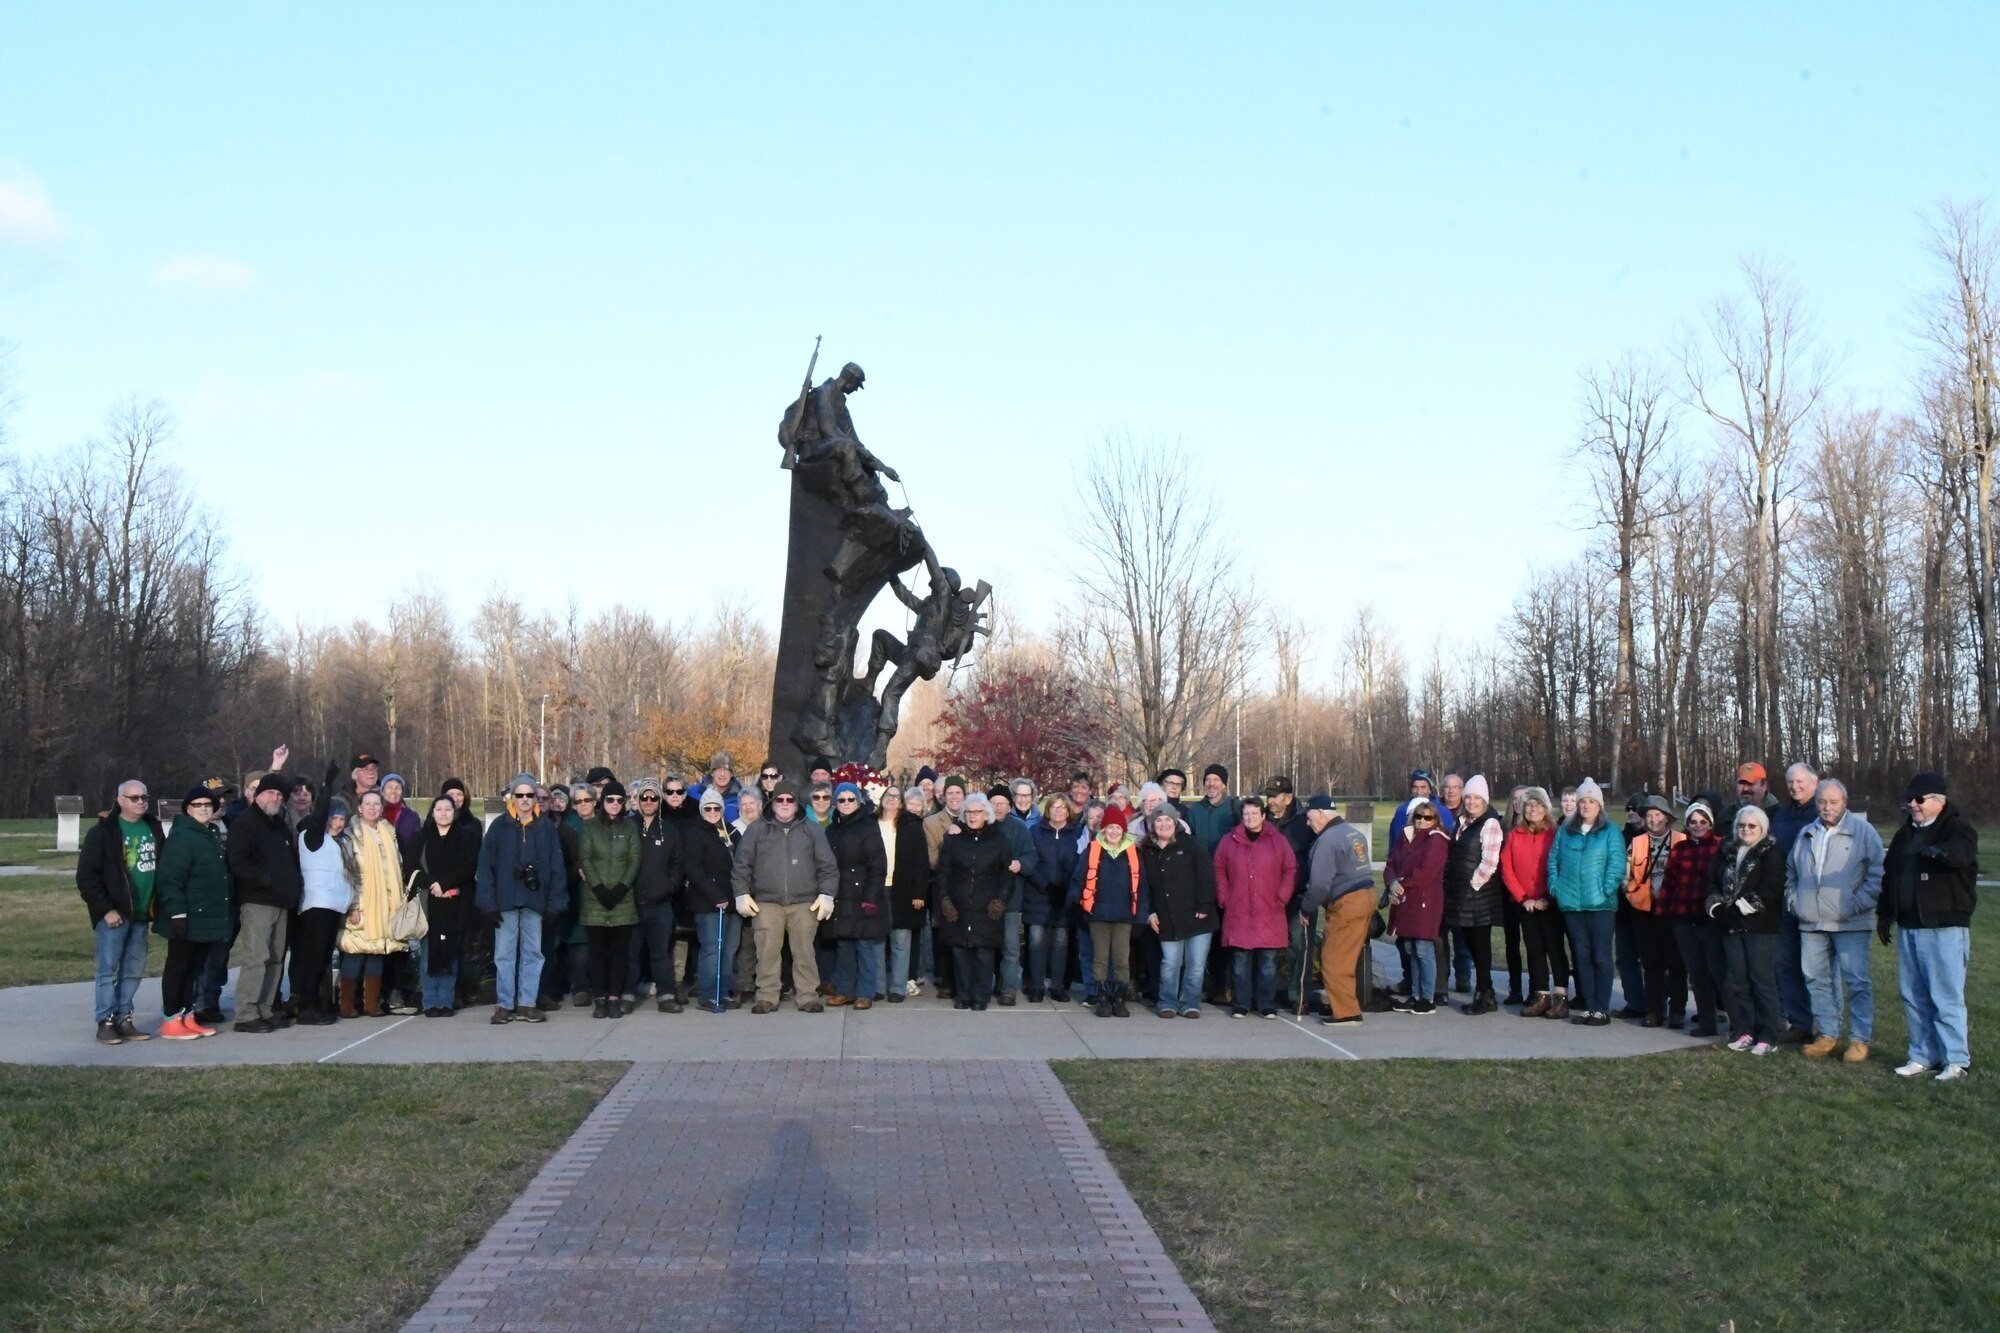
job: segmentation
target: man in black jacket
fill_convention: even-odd
[[[153,878],[166,837],[151,807],[146,784],[134,779],[119,784],[114,810],[104,814],[82,841],[76,873],[77,886],[91,917],[96,938],[95,997],[97,1041],[109,1045],[151,1039],[135,1027],[132,1017],[133,1000],[146,964]]]
[[[632,790],[640,827],[640,864],[632,891],[639,915],[638,928],[629,935],[628,990],[625,999],[634,1003],[645,993],[640,970],[641,952],[645,952],[659,1012],[678,1013],[684,1008],[678,993],[679,974],[674,967],[674,940],[677,904],[682,888],[681,840],[682,820],[668,818],[664,810],[664,789],[658,781],[649,777],[635,780]],[[684,781],[674,783],[685,792]]]
[[[1936,1071],[1939,1082],[1966,1078],[1971,1060],[1965,990],[1972,915],[1976,906],[1978,833],[1948,799],[1946,780],[1936,773],[1918,773],[1903,794],[1910,818],[1894,836],[1886,854],[1882,893],[1877,902],[1878,934],[1885,946],[1892,941],[1892,928],[1901,930],[1897,946],[1901,995],[1906,1013],[1910,1059],[1894,1072],[1908,1078]]]
[[[291,1022],[277,1017],[275,1003],[286,950],[288,920],[300,903],[302,881],[293,830],[283,814],[288,787],[282,774],[272,771],[257,781],[251,805],[230,830],[225,849],[239,920],[239,944],[243,946],[237,984],[237,1014],[234,1031],[262,1035]]]
[[[1284,1003],[1295,1008],[1299,1002],[1303,959],[1309,960],[1312,944],[1310,923],[1303,918],[1302,909],[1315,833],[1296,799],[1292,778],[1281,775],[1268,779],[1264,791],[1268,821],[1283,835],[1293,851],[1297,868],[1294,894],[1288,907],[1288,946],[1280,960],[1280,986],[1284,993]]]

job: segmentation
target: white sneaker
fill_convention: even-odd
[[[1770,1043],[1758,1041],[1750,1049],[1750,1053],[1755,1056],[1768,1056],[1776,1050],[1776,1046]]]
[[[1898,1076],[1908,1078],[1931,1072],[1931,1067],[1923,1063],[1913,1060],[1896,1068],[1893,1072]]]
[[[922,996],[922,987],[918,981],[912,979],[907,981],[904,992],[906,996],[913,998]]]
[[[1969,1077],[1970,1070],[1968,1065],[1954,1063],[1948,1065],[1936,1075],[1936,1081],[1940,1082],[1961,1080]]]
[[[1741,1034],[1727,1044],[1727,1049],[1736,1052],[1742,1052],[1749,1051],[1754,1044],[1752,1036],[1748,1034]]]

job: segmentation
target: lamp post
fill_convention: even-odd
[[[546,708],[548,695],[545,691],[541,696],[539,724],[538,759],[538,781],[546,783]]]

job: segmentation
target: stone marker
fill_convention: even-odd
[[[1366,841],[1371,859],[1373,859],[1372,828],[1375,811],[1373,802],[1353,801],[1347,803],[1344,809],[1344,819],[1360,832]]]
[[[55,797],[57,824],[56,850],[60,852],[77,852],[80,847],[80,820],[85,805],[82,796],[70,795]]]
[[[482,797],[482,828],[489,828],[495,820],[506,813],[506,798],[494,796]]]
[[[179,799],[161,799],[154,802],[155,813],[161,824],[164,831],[170,832],[173,823],[183,812],[183,802]]]

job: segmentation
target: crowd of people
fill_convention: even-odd
[[[216,1035],[230,958],[238,963],[234,1033],[397,1014],[444,1018],[491,1003],[490,1023],[542,1022],[569,1004],[615,1020],[651,998],[661,1012],[867,1008],[933,993],[963,1010],[1080,1000],[1102,1018],[1127,1018],[1138,1003],[1163,1019],[1199,1019],[1206,1004],[1240,1019],[1314,1010],[1327,1025],[1362,1024],[1365,1011],[1432,1015],[1460,990],[1465,1012],[1608,1026],[1616,976],[1627,1020],[1726,1039],[1729,1049],[1765,1056],[1791,1041],[1809,1057],[1865,1062],[1872,1036],[1871,936],[1894,948],[1910,1036],[1902,1075],[1960,1079],[1970,1068],[1964,986],[1976,889],[1977,834],[1934,772],[1911,779],[1902,823],[1887,847],[1838,781],[1793,764],[1780,801],[1757,762],[1740,766],[1735,799],[1631,796],[1621,828],[1590,778],[1560,792],[1519,786],[1499,809],[1484,777],[1417,773],[1391,820],[1378,889],[1372,840],[1323,792],[1300,800],[1286,776],[1237,798],[1224,765],[1210,764],[1194,791],[1176,768],[1137,788],[1073,772],[1066,790],[1045,794],[1026,776],[980,788],[926,768],[903,790],[864,766],[818,764],[797,780],[768,763],[745,785],[724,753],[698,778],[620,780],[603,767],[566,786],[519,774],[485,827],[456,778],[418,808],[404,780],[364,752],[315,781],[288,772],[282,746],[240,798],[215,777],[194,785],[167,833],[143,781],[126,781],[82,844],[76,879],[96,929],[96,1036],[104,1044],[149,1040],[132,1013],[152,934],[166,939],[160,1038],[186,1041]],[[1400,975],[1392,986],[1369,941],[1393,942]],[[1502,929],[1507,995],[1497,999],[1493,928]]]

